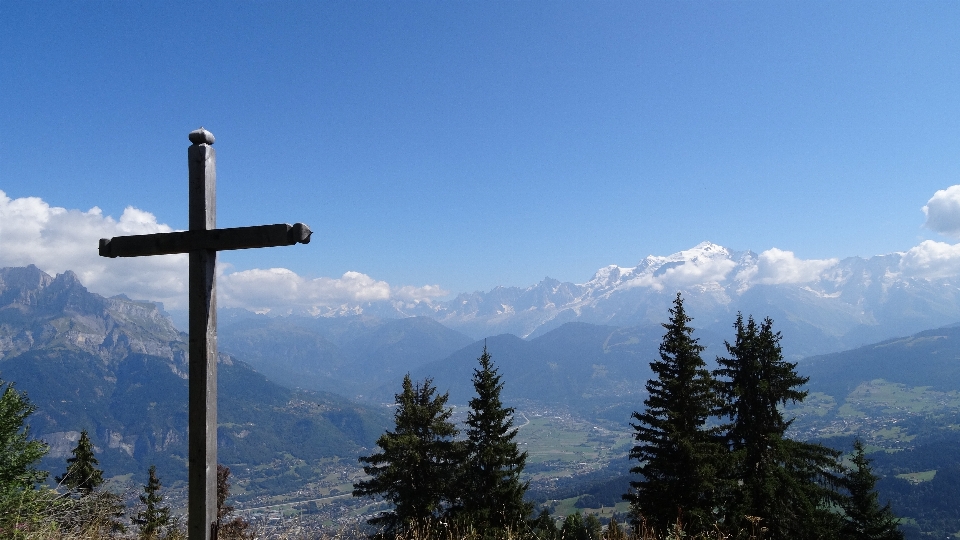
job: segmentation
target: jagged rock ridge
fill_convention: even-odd
[[[33,434],[49,443],[52,449],[42,466],[55,471],[63,467],[63,460],[74,445],[81,429],[89,430],[102,466],[108,474],[142,473],[149,464],[156,464],[172,482],[185,477],[187,429],[187,336],[177,331],[156,303],[132,301],[124,297],[104,298],[88,291],[71,271],[52,277],[32,266],[0,269],[0,378],[25,391],[38,410],[29,419]],[[287,455],[302,459],[356,455],[373,444],[388,418],[382,411],[359,406],[335,395],[292,390],[278,385],[231,356],[222,353],[218,359],[220,461],[227,463],[264,464]]]
[[[83,351],[99,358],[107,363],[114,363],[131,353],[143,353],[181,363],[185,363],[185,353],[178,344],[185,338],[153,302],[133,302],[123,297],[106,298],[90,293],[71,270],[52,278],[32,265],[24,268],[0,268],[0,360],[34,349],[65,348]]]

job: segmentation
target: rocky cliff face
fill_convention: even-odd
[[[106,298],[89,292],[71,270],[53,277],[32,266],[0,269],[0,376],[25,390],[39,409],[30,420],[35,432],[50,445],[49,459],[67,457],[76,443],[81,429],[90,429],[100,452],[114,450],[128,460],[136,454],[162,451],[161,445],[154,445],[137,429],[130,429],[111,415],[112,397],[127,368],[123,362],[135,354],[150,358],[176,379],[182,381],[186,378],[185,334],[180,334],[154,303],[132,301],[124,297]],[[182,437],[171,425],[160,428],[159,439]]]
[[[148,302],[137,302],[122,297],[106,298],[90,293],[71,270],[52,278],[33,265],[22,268],[0,268],[0,360],[18,355],[29,350],[57,348],[82,351],[93,355],[108,363],[115,363],[131,353],[141,353],[164,358],[182,364],[185,360],[182,342],[184,338],[155,304]]]
[[[82,430],[89,431],[101,464],[108,475],[141,472],[154,463],[172,480],[185,478],[188,400],[187,335],[179,332],[156,304],[119,297],[105,298],[89,292],[71,271],[52,277],[34,267],[0,269],[0,379],[25,392],[38,410],[28,419],[32,434],[50,444],[50,451],[41,466],[56,473],[61,471]],[[270,463],[279,456],[292,455],[302,459],[355,455],[362,447],[371,446],[383,427],[385,416],[335,396],[297,392],[275,384],[240,361],[221,353],[218,363],[220,460],[226,463]],[[288,444],[291,439],[303,442],[295,447]]]

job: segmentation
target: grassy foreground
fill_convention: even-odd
[[[353,524],[334,531],[318,531],[298,523],[292,523],[280,528],[254,523],[240,534],[225,531],[218,536],[218,540],[361,540],[372,538],[384,540],[570,540],[730,540],[762,540],[765,530],[757,520],[752,531],[742,531],[736,535],[723,534],[719,529],[713,532],[692,535],[685,532],[680,524],[663,534],[644,528],[637,529],[612,523],[602,529],[585,527],[569,528],[569,518],[564,524],[557,523],[556,530],[526,527],[522,530],[482,531],[452,527],[441,522],[424,525],[393,535],[380,534],[361,524]],[[38,527],[29,527],[15,532],[11,537],[26,540],[110,540],[117,539],[186,540],[185,528],[182,522],[173,525],[158,535],[145,536],[134,530],[117,528],[115,522],[107,519],[71,529],[58,526],[56,519]]]

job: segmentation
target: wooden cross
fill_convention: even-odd
[[[107,257],[129,257],[184,253],[189,253],[189,387],[188,540],[216,540],[215,526],[217,513],[217,374],[216,287],[215,266],[216,251],[291,245],[310,242],[311,230],[304,224],[281,224],[222,229],[216,229],[215,191],[216,169],[213,134],[201,127],[188,135],[192,144],[188,149],[189,183],[189,231],[118,237],[99,240],[99,255]]]

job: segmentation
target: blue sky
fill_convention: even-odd
[[[531,285],[545,276],[582,283],[605,264],[631,266],[648,254],[666,255],[708,240],[733,249],[788,250],[805,260],[900,252],[941,235],[925,227],[922,208],[935,193],[960,181],[960,2],[209,2],[7,2],[0,4],[0,189],[10,201],[34,197],[50,207],[85,213],[94,207],[117,221],[129,205],[176,229],[186,228],[186,133],[202,125],[217,135],[219,227],[302,221],[317,231],[310,246],[222,254],[231,271],[282,267],[306,279],[337,278],[351,270],[394,287],[436,285],[448,292],[487,290],[497,285]],[[0,262],[14,250],[11,217],[0,223]]]

